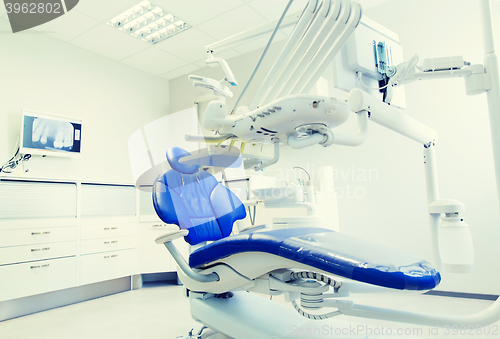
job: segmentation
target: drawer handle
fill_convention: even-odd
[[[117,227],[113,227],[109,228],[111,227],[107,227],[103,229],[106,230],[116,230],[119,228]]]
[[[50,231],[47,231],[43,232],[31,232],[31,235],[46,235],[51,233]]]
[[[118,242],[117,240],[115,241],[105,241],[104,244],[114,244]]]
[[[117,257],[119,255],[115,254],[110,256],[108,255],[109,256],[104,256],[105,259]]]
[[[50,247],[45,247],[47,248],[32,249],[31,248],[31,252],[44,251],[50,250]]]
[[[50,264],[46,264],[42,265],[30,266],[30,269],[35,269],[49,267]]]

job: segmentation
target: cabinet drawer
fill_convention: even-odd
[[[54,218],[32,219],[0,219],[0,230],[7,230],[32,229],[38,228],[36,229],[51,227],[66,227],[77,226],[77,221],[76,217],[74,218]]]
[[[81,254],[89,254],[94,253],[114,251],[127,249],[136,248],[136,236],[129,236],[127,237],[119,237],[98,239],[82,240],[81,243]]]
[[[29,229],[9,230],[0,230],[0,247],[19,246],[23,245],[40,244],[53,243],[55,242],[76,241],[76,227],[51,227],[46,228]]]
[[[76,257],[37,261],[35,262],[1,266],[0,269],[0,301],[8,300],[43,293],[59,290],[76,286]]]
[[[130,250],[108,252],[104,253],[83,255],[80,258],[80,265],[81,269],[80,280],[80,284],[83,285],[122,277],[132,275],[137,273],[136,255],[136,249],[128,249]]]
[[[0,265],[26,262],[40,260],[74,256],[76,255],[76,241],[71,241],[69,242],[49,243],[0,248]]]
[[[164,234],[173,230],[174,228],[160,223],[140,223],[139,226],[138,237],[139,265],[140,273],[155,273],[175,271],[176,267],[172,262],[174,262],[169,252],[164,245],[155,244],[155,239]],[[175,229],[178,229],[179,228],[175,225]]]
[[[128,223],[124,224],[108,224],[86,225],[82,225],[81,230],[81,240],[95,239],[115,237],[119,237],[130,236],[136,235],[136,227],[137,227],[135,223]]]

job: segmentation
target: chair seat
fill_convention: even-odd
[[[194,251],[189,258],[189,265],[194,268],[199,268],[235,254],[247,252],[264,252],[292,260],[335,275],[358,281],[389,288],[404,290],[430,290],[437,286],[441,279],[439,272],[428,262],[409,255],[403,252],[326,229],[324,228],[299,228],[274,230],[248,234],[240,234],[218,240]]]

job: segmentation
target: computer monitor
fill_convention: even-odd
[[[20,148],[19,152],[22,154],[64,156],[73,156],[81,153],[82,124],[82,120],[58,116],[35,111],[26,109],[22,110],[22,121],[20,137]]]

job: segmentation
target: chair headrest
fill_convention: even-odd
[[[182,158],[191,155],[190,153],[183,149],[178,147],[172,147],[168,149],[166,154],[167,160],[172,169],[181,173],[186,174],[192,174],[197,172],[199,168],[197,165],[193,165],[183,164],[178,161]]]

